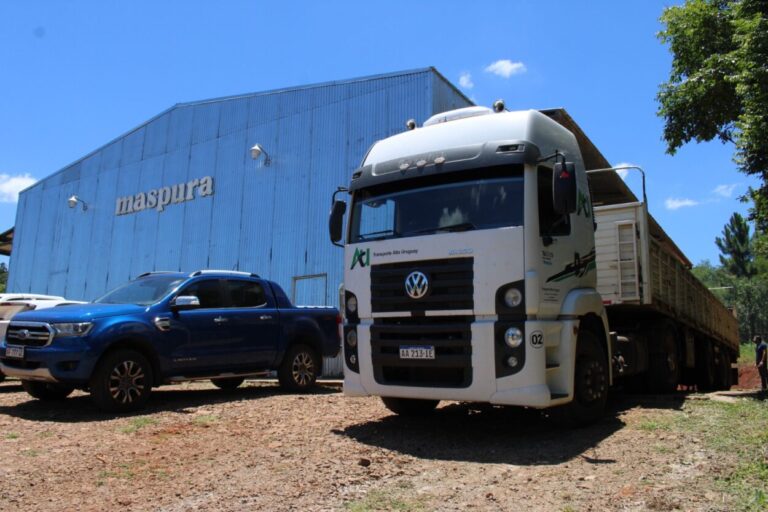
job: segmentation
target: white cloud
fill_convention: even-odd
[[[613,165],[614,168],[623,167],[637,167],[637,164],[626,162],[621,162]],[[620,169],[622,170],[617,170],[616,173],[623,179],[621,180],[626,180],[626,178],[629,174],[630,170],[626,169]]]
[[[18,202],[18,196],[20,191],[34,184],[37,180],[28,174],[12,175],[0,173],[0,202],[9,203],[14,203]]]
[[[463,72],[459,78],[459,84],[461,88],[468,89],[472,89],[474,86],[470,72]]]
[[[715,194],[724,198],[731,198],[734,192],[734,189],[740,184],[722,184],[717,186],[712,192]]]
[[[665,201],[665,207],[669,210],[676,210],[683,207],[691,207],[700,204],[698,201],[692,199],[684,198],[667,198]]]
[[[495,74],[504,78],[508,78],[513,75],[525,73],[527,69],[524,63],[520,62],[513,62],[508,59],[501,59],[487,66],[483,71],[490,73]]]

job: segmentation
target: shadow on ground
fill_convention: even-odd
[[[206,389],[198,389],[158,388],[153,390],[147,407],[134,413],[124,414],[112,414],[99,411],[87,394],[79,394],[60,401],[44,401],[33,399],[25,395],[29,400],[10,406],[0,406],[0,413],[28,420],[70,423],[106,421],[121,417],[150,415],[157,412],[166,412],[191,413],[198,407],[233,401],[256,401],[269,397],[290,394],[275,384],[257,383],[244,385],[234,390]],[[340,392],[338,386],[321,385],[305,395],[331,394]],[[10,387],[12,391],[23,392],[21,386],[5,384],[0,387],[0,392],[5,393],[5,388]]]
[[[681,409],[686,397],[683,393],[661,397],[634,395],[611,396],[606,417],[591,426],[579,428],[565,428],[547,414],[535,410],[464,403],[451,404],[440,408],[427,417],[407,418],[394,415],[350,426],[342,430],[334,430],[335,434],[348,437],[365,444],[390,450],[420,458],[485,463],[504,463],[518,465],[548,465],[557,464],[579,457],[590,464],[614,464],[616,460],[602,457],[596,445],[626,426],[620,418],[623,411],[636,407],[655,409]]]

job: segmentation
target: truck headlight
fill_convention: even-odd
[[[354,295],[351,295],[347,298],[346,303],[346,308],[349,313],[353,313],[354,314],[357,310],[358,305],[356,297]]]
[[[521,344],[523,340],[523,336],[522,332],[519,328],[515,327],[511,327],[506,330],[504,336],[504,340],[507,345],[512,348],[516,348]]]
[[[93,326],[92,322],[83,322],[79,323],[55,323],[51,325],[54,330],[56,337],[63,337],[84,336],[89,333]]]
[[[349,346],[353,348],[356,347],[358,339],[357,340],[357,335],[356,331],[353,329],[348,331],[346,337],[346,341]]]
[[[504,298],[506,305],[510,308],[514,308],[520,305],[522,301],[522,293],[516,288],[513,287],[508,289],[505,293]]]

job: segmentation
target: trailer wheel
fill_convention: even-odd
[[[439,400],[414,399],[390,397],[382,397],[382,400],[387,409],[396,414],[402,416],[422,416],[430,413],[439,405]]]
[[[696,363],[697,385],[699,391],[711,391],[715,390],[717,385],[716,380],[716,372],[718,371],[715,365],[714,355],[711,343],[708,341],[700,347],[696,354]]]
[[[660,345],[655,352],[651,352],[649,359],[649,367],[647,375],[647,387],[651,392],[666,393],[674,392],[677,388],[680,380],[680,374],[679,355],[676,335],[673,327],[669,326],[662,331],[662,337]]]
[[[556,420],[571,426],[583,426],[596,422],[602,417],[607,400],[608,392],[608,369],[606,357],[595,334],[587,330],[581,330],[578,334],[576,360],[574,378],[574,396],[572,402],[554,410]]]
[[[731,380],[731,362],[729,354],[721,348],[719,351],[717,358],[715,371],[716,379],[716,388],[719,390],[729,390],[732,384]]]

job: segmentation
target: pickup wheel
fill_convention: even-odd
[[[45,401],[59,401],[64,399],[74,391],[74,387],[65,386],[58,384],[35,381],[23,380],[21,382],[23,388],[28,394],[37,399]]]
[[[125,412],[137,410],[143,407],[149,398],[153,376],[151,365],[144,355],[134,350],[126,349],[120,349],[109,354],[100,361],[90,381],[90,387],[92,399],[100,409],[110,412]]]
[[[583,426],[591,424],[599,420],[603,416],[608,394],[608,369],[606,357],[595,334],[587,330],[580,330],[577,341],[575,369],[574,376],[574,396],[571,402],[554,410],[556,420],[571,426]]]
[[[426,415],[434,411],[440,400],[416,399],[389,397],[381,397],[386,408],[397,415],[410,417]]]
[[[225,390],[231,390],[235,389],[241,385],[245,379],[241,377],[232,377],[230,378],[221,378],[211,379],[212,384],[220,389]]]
[[[306,344],[298,344],[291,347],[286,355],[278,370],[278,379],[281,386],[286,389],[293,391],[305,391],[314,386],[320,369],[320,359],[314,350]]]

